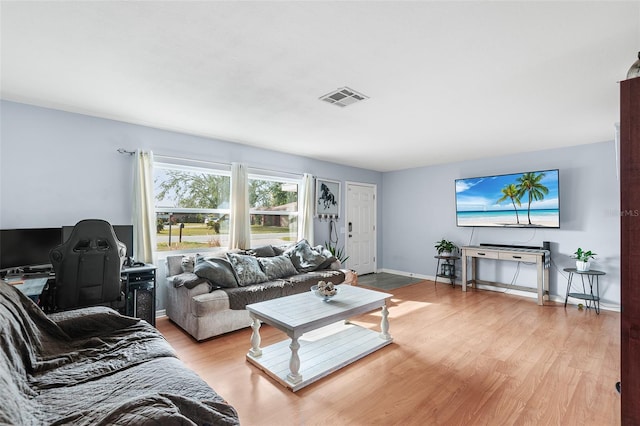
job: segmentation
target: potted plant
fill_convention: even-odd
[[[589,271],[590,265],[590,260],[595,258],[596,253],[594,253],[590,250],[586,251],[581,248],[578,248],[573,256],[576,260],[576,270],[583,272]]]
[[[444,256],[444,257],[453,255],[458,249],[457,245],[450,241],[445,239],[436,242],[435,247],[439,256]]]
[[[326,242],[325,243],[325,248],[330,251],[332,255],[338,259],[342,265],[348,260],[349,256],[345,256],[344,249],[344,247],[340,248],[338,248]]]

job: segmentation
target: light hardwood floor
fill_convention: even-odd
[[[537,305],[533,299],[479,290],[462,293],[458,287],[425,281],[388,291],[394,295],[389,306],[390,332],[394,339],[392,344],[295,393],[282,387],[244,359],[250,345],[251,329],[246,329],[198,343],[166,318],[157,319],[157,327],[176,350],[180,358],[238,410],[242,425],[600,425],[620,425],[620,398],[614,388],[620,374],[620,314],[603,310],[599,316],[592,310],[579,310],[574,306],[564,308],[561,304]],[[262,326],[262,347],[283,339],[287,336],[268,326]],[[358,316],[356,323],[379,330],[380,312]]]

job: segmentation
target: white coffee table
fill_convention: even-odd
[[[264,371],[270,376],[294,392],[343,367],[391,343],[392,339],[389,333],[388,312],[385,301],[392,296],[391,294],[345,285],[338,285],[339,291],[334,298],[326,302],[312,293],[308,292],[258,303],[246,305],[253,320],[252,327],[251,348],[245,359]],[[349,318],[372,311],[381,307],[381,331],[377,332],[348,322]],[[261,349],[260,326],[262,321],[286,333],[291,338]]]

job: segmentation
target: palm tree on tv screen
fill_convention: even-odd
[[[515,184],[508,184],[500,191],[504,194],[501,198],[497,200],[497,203],[504,201],[508,198],[511,200],[516,216],[517,224],[520,224],[519,217],[516,205],[521,207],[521,202],[519,196],[519,191]]]
[[[527,209],[528,224],[531,224],[530,213],[532,201],[536,200],[537,201],[543,200],[545,195],[549,192],[548,188],[539,182],[545,177],[545,173],[540,173],[538,174],[531,172],[521,174],[523,175],[517,178],[517,187],[520,197],[528,193],[528,211]]]

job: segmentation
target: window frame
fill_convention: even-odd
[[[300,209],[301,209],[300,191],[302,184],[302,175],[298,178],[286,177],[277,172],[270,173],[264,171],[256,172],[249,169],[248,178],[249,183],[253,180],[261,180],[286,184],[287,183],[296,185],[296,199],[297,209],[289,211],[276,211],[254,210],[253,206],[249,206],[249,215],[261,215],[278,216],[287,215],[295,218],[296,224],[296,232],[288,235],[293,238],[293,242],[297,241],[298,227],[300,222],[299,219],[301,215]],[[250,232],[250,241],[252,242],[252,246],[254,245],[253,232]]]
[[[230,199],[228,208],[192,208],[170,207],[159,207],[157,203],[156,193],[155,169],[176,170],[195,173],[205,173],[220,176],[231,177],[231,173],[230,166],[226,167],[219,165],[210,164],[210,166],[196,165],[189,164],[188,160],[172,162],[160,161],[155,160],[153,165],[154,169],[154,214],[157,221],[159,213],[164,213],[175,214],[186,213],[201,214],[205,217],[210,214],[228,215],[230,221],[231,213]],[[217,247],[203,247],[187,249],[167,250],[158,250],[158,244],[154,249],[154,255],[161,258],[171,255],[189,254],[220,251],[227,248],[223,246]],[[231,189],[229,186],[229,194]]]

